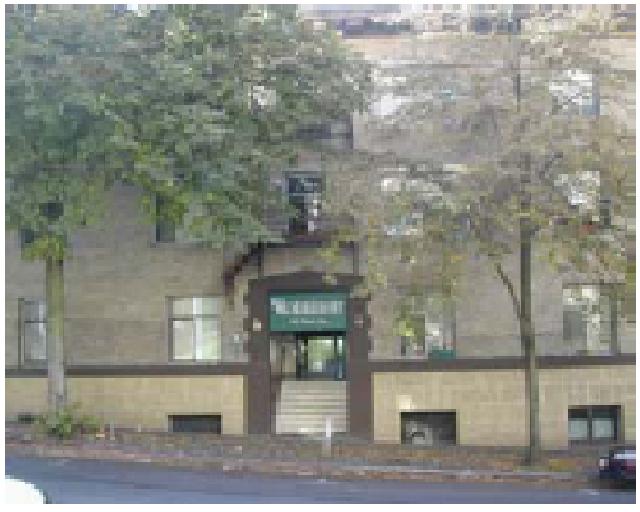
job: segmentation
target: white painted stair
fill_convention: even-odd
[[[319,380],[283,380],[281,386],[281,390],[276,409],[276,434],[316,434],[325,433],[327,418],[331,418],[331,432],[347,432],[347,394],[346,381]]]

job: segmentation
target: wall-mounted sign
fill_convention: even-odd
[[[296,292],[294,293],[275,293],[270,296],[270,331],[290,332],[297,331],[346,331],[346,294],[341,292],[310,293],[306,292]]]

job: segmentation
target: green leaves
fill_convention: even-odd
[[[119,129],[133,140],[135,167],[128,179],[153,193],[161,193],[167,202],[200,205],[203,213],[189,218],[174,218],[175,222],[195,231],[200,239],[218,243],[221,230],[227,238],[248,237],[247,243],[268,235],[263,216],[266,203],[270,200],[267,184],[270,170],[289,166],[289,156],[296,153],[299,143],[294,137],[297,128],[307,120],[323,118],[329,109],[321,91],[343,91],[353,86],[343,81],[342,70],[353,65],[326,34],[311,33],[296,19],[294,7],[175,6],[146,19],[140,27],[137,19],[129,19],[127,47],[145,49],[129,56],[119,85],[121,101],[114,101],[114,107],[123,126]],[[342,105],[332,107],[329,116],[350,113],[356,101],[355,95],[337,93]],[[333,62],[319,63],[310,60],[309,42],[322,49],[322,55],[332,55]],[[139,95],[135,92],[142,82],[144,89]]]
[[[109,10],[91,7],[36,6],[37,17],[15,7],[7,10],[6,109],[6,220],[8,229],[28,230],[34,234],[34,242],[24,251],[25,257],[44,258],[48,255],[63,257],[67,243],[76,229],[97,219],[102,213],[102,194],[111,181],[106,163],[111,149],[108,141],[113,131],[113,121],[104,114],[104,98],[101,87],[110,79],[102,63],[105,47],[116,40]],[[47,204],[60,204],[62,214],[53,219],[45,214]]]
[[[350,115],[364,95],[353,84],[365,75],[363,64],[351,58],[332,33],[312,31],[296,17],[295,6],[178,6],[146,10],[143,16],[131,12],[117,13],[109,6],[37,6],[37,17],[21,8],[9,8],[7,15],[6,111],[7,139],[7,228],[31,229],[39,241],[30,252],[35,257],[44,257],[49,250],[60,254],[76,229],[100,217],[103,192],[117,179],[143,188],[144,208],[152,221],[156,217],[155,196],[161,194],[168,208],[165,214],[211,243],[238,237],[252,241],[271,236],[264,224],[265,204],[274,200],[267,186],[269,171],[286,167],[302,145],[296,138],[297,129],[306,123]],[[40,205],[54,200],[64,203],[66,213],[53,224],[39,214]],[[194,204],[202,208],[202,214],[184,218]]]

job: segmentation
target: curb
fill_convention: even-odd
[[[123,450],[118,448],[92,448],[72,446],[53,446],[18,443],[5,443],[5,453],[9,454],[45,458],[62,458],[82,460],[100,460],[144,463],[185,469],[221,471],[232,474],[239,473],[250,473],[289,476],[344,479],[349,480],[397,480],[440,483],[447,482],[486,483],[512,483],[559,488],[582,488],[591,484],[585,475],[563,472],[515,471],[432,469],[401,466],[341,464],[329,461],[289,461],[273,459],[227,459],[220,457],[208,457],[186,456],[182,454],[153,454],[142,451]]]

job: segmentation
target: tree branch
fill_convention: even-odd
[[[494,269],[507,289],[518,320],[521,321],[521,307],[512,282],[509,277],[505,272],[500,261],[494,261]],[[471,227],[479,241],[481,241],[482,237],[479,229],[473,220],[473,214],[471,214],[469,218],[470,227]]]
[[[505,273],[501,263],[499,262],[494,262],[494,265],[496,272],[507,289],[513,305],[515,313],[516,313],[518,320],[521,320],[521,310],[520,303],[516,294],[512,283],[507,274]]]

